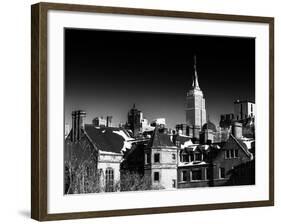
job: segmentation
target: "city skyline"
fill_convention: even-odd
[[[136,108],[142,111],[144,115],[149,121],[161,117],[166,118],[168,128],[174,128],[176,124],[185,123],[185,111],[186,93],[191,89],[193,78],[193,56],[197,55],[197,68],[199,84],[206,100],[206,107],[207,115],[214,124],[218,125],[221,114],[233,113],[233,102],[237,99],[255,101],[255,39],[249,38],[203,36],[172,34],[144,33],[136,32],[65,29],[65,123],[71,125],[71,111],[81,109],[87,112],[86,123],[91,123],[93,117],[113,115],[113,125],[127,122],[127,112],[136,104]]]

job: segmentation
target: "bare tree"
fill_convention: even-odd
[[[154,186],[152,185],[150,177],[145,176],[138,173],[137,172],[123,171],[121,174],[121,191],[136,191],[151,190],[155,190],[164,189],[164,187],[160,185]]]
[[[97,172],[97,152],[91,147],[87,141],[87,139],[82,137],[80,141],[76,143],[70,142],[66,142],[66,152],[64,165],[65,167],[65,176],[64,174],[65,180],[65,194],[71,194],[90,193],[99,192],[101,191],[99,181],[99,176]]]

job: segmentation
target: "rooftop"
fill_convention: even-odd
[[[98,150],[101,151],[115,153],[121,153],[126,150],[131,148],[131,144],[130,141],[133,141],[134,139],[130,137],[130,136],[126,130],[122,128],[112,127],[96,127],[93,125],[89,124],[85,124],[85,132],[93,143],[97,146]]]
[[[166,133],[164,128],[160,128],[157,124],[153,133],[150,141],[148,145],[148,146],[153,148],[164,147],[176,147],[174,143],[173,142],[172,136]]]

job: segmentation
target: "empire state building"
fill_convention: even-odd
[[[205,100],[202,92],[199,86],[197,71],[196,62],[196,56],[194,56],[194,70],[192,88],[187,92],[186,101],[186,123],[189,128],[189,135],[193,137],[198,139],[199,138],[199,134],[203,125],[206,123],[206,117]]]

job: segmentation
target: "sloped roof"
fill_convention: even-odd
[[[241,143],[241,144],[245,146],[245,148],[249,149],[248,150],[252,149],[255,145],[255,139],[251,138],[248,138],[244,137],[240,139],[237,140]]]
[[[182,135],[177,135],[176,137],[176,141],[179,141],[181,145],[185,144],[185,142],[187,142],[191,140],[192,138],[188,136]]]
[[[187,151],[194,151],[199,150],[199,146],[198,148],[199,145],[198,144],[194,144],[189,146],[184,150]]]
[[[97,146],[98,150],[107,152],[120,153],[126,148],[126,144],[128,140],[133,140],[129,135],[126,130],[122,128],[110,127],[97,127],[93,125],[89,124],[85,124],[85,132],[92,142]],[[130,146],[128,143],[127,147],[129,148]]]
[[[192,161],[190,162],[180,162],[178,166],[179,167],[196,166],[205,165],[208,165],[208,163],[204,161]]]
[[[72,132],[72,130],[71,129],[70,133],[65,141],[64,154],[64,160],[67,161],[73,161],[71,162],[80,161],[84,161],[89,159],[93,157],[98,150],[95,144],[93,144],[89,138],[84,133],[81,137],[80,141],[78,142],[72,142],[70,137]]]
[[[240,139],[235,138],[231,133],[229,139],[232,138],[237,144],[245,153],[248,157],[252,159],[253,158],[253,154],[249,151],[246,144]]]
[[[188,146],[188,148],[187,146],[185,150],[188,151],[193,151],[193,152],[197,151],[202,152],[210,150],[212,148],[208,145],[194,144],[191,145]]]
[[[148,147],[153,148],[170,147],[176,147],[174,143],[173,142],[172,136],[165,133],[164,129],[159,128],[159,126],[156,126],[151,139],[148,145]]]

